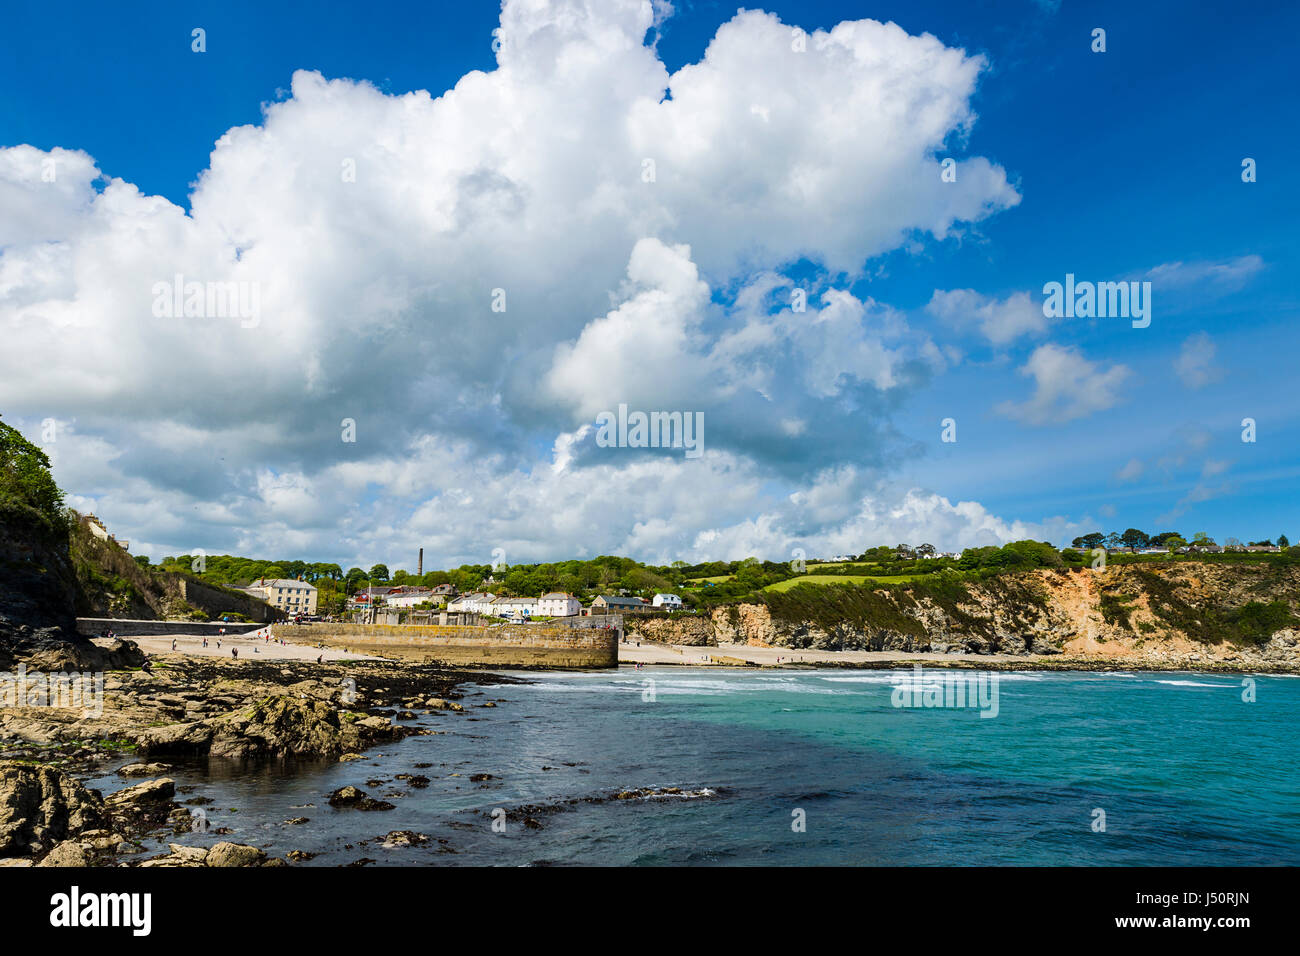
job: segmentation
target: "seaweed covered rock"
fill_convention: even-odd
[[[104,803],[98,794],[86,788],[65,773],[48,767],[38,767],[12,762],[0,762],[0,857],[38,854],[84,831],[101,828],[106,818]]]
[[[339,710],[326,701],[276,695],[258,701],[236,713],[209,719],[148,730],[138,736],[137,740],[141,754],[202,754],[231,759],[267,756],[334,757],[361,750],[374,743],[399,738],[407,731],[381,718],[367,717],[345,710]]]

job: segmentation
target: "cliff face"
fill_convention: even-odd
[[[0,516],[0,529],[0,669],[11,669],[19,660],[38,670],[50,671],[89,669],[103,670],[134,666],[144,659],[134,643],[119,641],[102,648],[76,632],[76,609],[83,598],[70,548],[66,528],[32,520],[12,509]]]
[[[99,661],[104,655],[76,633],[77,616],[152,619],[208,619],[228,610],[242,613],[255,621],[264,622],[282,616],[263,603],[241,593],[141,567],[119,545],[97,538],[88,531],[82,518],[68,525],[55,525],[21,508],[0,509],[0,668],[9,667],[17,658],[61,659],[69,655],[72,662]]]
[[[1061,654],[1073,657],[1168,665],[1179,663],[1258,663],[1300,665],[1300,568],[1260,564],[1221,565],[1179,562],[1168,565],[1113,565],[1103,570],[1022,572],[970,582],[919,582],[913,587],[874,590],[857,586],[802,588],[767,595],[765,602],[718,608],[711,615],[712,642],[802,648],[944,653]]]
[[[706,617],[684,615],[679,617],[645,618],[627,614],[624,618],[625,631],[633,639],[641,639],[657,643],[688,646],[709,646],[717,644],[714,624]]]
[[[7,650],[31,650],[48,643],[70,640],[75,636],[75,608],[77,585],[65,538],[58,531],[18,513],[10,511],[0,522],[0,657]]]
[[[174,620],[214,618],[225,612],[237,612],[261,624],[284,616],[263,602],[237,591],[196,581],[183,576],[137,565],[132,556],[118,545],[90,534],[83,518],[72,531],[70,553],[77,580],[76,609],[79,617],[112,617],[145,620],[169,619]]]

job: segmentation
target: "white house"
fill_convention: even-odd
[[[538,598],[512,598],[500,597],[490,603],[489,609],[486,613],[501,617],[523,619],[530,617],[538,613]]]
[[[537,609],[535,613],[540,616],[559,617],[577,616],[581,614],[582,608],[581,602],[571,594],[562,592],[551,592],[542,595],[537,601]]]
[[[409,608],[414,607],[419,604],[435,603],[430,588],[420,587],[399,587],[389,592],[385,597],[386,606]]]
[[[448,610],[453,612],[492,613],[491,606],[496,599],[496,595],[489,592],[476,592],[463,595],[448,604]]]
[[[651,604],[655,607],[670,609],[680,609],[684,605],[681,599],[677,594],[663,593],[658,593],[653,596]]]

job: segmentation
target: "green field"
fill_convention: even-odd
[[[768,586],[762,590],[769,591],[784,591],[802,584],[826,585],[837,584],[862,584],[868,582],[886,584],[908,583],[928,575],[829,575],[807,574],[797,576]]]

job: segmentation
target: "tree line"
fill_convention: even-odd
[[[1151,547],[1164,548],[1173,551],[1186,547],[1218,547],[1217,542],[1205,532],[1195,532],[1190,541],[1177,531],[1167,531],[1151,535],[1135,528],[1130,528],[1121,533],[1113,531],[1107,534],[1097,531],[1074,538],[1071,544],[1076,548],[1090,551],[1097,549],[1115,550],[1126,549],[1133,551]],[[1249,546],[1275,547],[1286,548],[1290,546],[1289,538],[1283,534],[1278,536],[1276,544],[1270,539],[1249,542]],[[1230,549],[1242,547],[1242,542],[1233,536],[1225,539],[1224,547]]]

